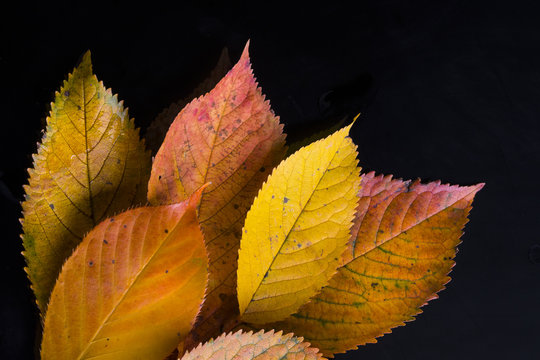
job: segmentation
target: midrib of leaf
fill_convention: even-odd
[[[355,254],[356,246],[353,250],[353,255],[352,259],[348,261],[339,267],[344,267],[359,258],[368,254],[372,251],[378,248],[389,241],[391,241],[405,232],[417,226],[431,218],[448,209],[455,204],[471,194],[478,187],[473,185],[471,191],[459,198],[455,201],[429,216],[423,219],[404,229],[402,227],[399,233],[391,237],[379,244],[368,250],[363,252],[358,255]],[[381,219],[381,221],[388,209],[387,207]],[[380,227],[380,221],[378,227]]]
[[[92,221],[92,225],[95,227],[96,223],[92,191],[91,184],[92,186],[92,180],[90,170],[90,165],[89,160],[90,158],[88,142],[87,113],[86,93],[85,88],[85,81],[84,77],[81,79],[82,83],[83,114],[84,124],[84,134],[85,144],[86,166],[87,171],[88,191],[89,195],[90,215]],[[99,88],[96,88],[96,92],[99,91]]]
[[[328,168],[336,156],[337,152],[335,151],[327,166],[323,173],[317,182],[317,183],[310,195],[308,199],[303,206],[299,214],[290,228],[287,232],[287,235],[277,251],[276,256],[273,257],[268,269],[265,274],[269,271],[290,235],[292,229],[293,229],[308,203],[309,203],[314,193],[321,181],[328,171]],[[264,276],[263,276],[251,298],[248,304],[252,302],[256,292],[260,289],[261,284],[264,280]],[[346,138],[345,136],[340,142],[337,148],[339,150]],[[303,166],[303,171],[305,170],[305,166]],[[282,214],[282,220],[283,218],[283,212]]]
[[[217,135],[221,126],[222,121],[225,111],[225,109],[229,101],[230,96],[231,92],[229,88],[229,91],[226,100],[223,105],[223,107],[220,114],[219,119],[216,130],[214,134],[210,149],[210,154],[209,154],[207,163],[205,168],[204,177],[202,183],[203,184],[207,183],[207,178],[211,161],[217,138]],[[233,80],[236,80],[236,76],[235,78]],[[234,83],[234,81],[230,82]]]
[[[173,230],[168,233],[165,237],[163,241],[152,254],[144,265],[140,270],[132,281],[128,288],[123,294],[113,308],[107,315],[101,323],[99,327],[88,341],[86,346],[77,358],[77,360],[82,360],[92,344],[95,342],[98,335],[114,313],[134,287],[140,277],[145,271],[147,267],[152,261],[155,256],[161,249],[169,240],[172,235],[176,233],[179,224],[183,216],[185,216],[185,212],[177,222]],[[146,226],[144,239],[146,239],[146,235],[148,231],[148,226]]]

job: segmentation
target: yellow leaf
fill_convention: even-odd
[[[301,149],[282,162],[272,173],[260,191],[248,213],[242,235],[238,269],[238,298],[242,319],[247,322],[258,323],[281,320],[295,311],[326,284],[337,268],[339,259],[346,247],[358,199],[357,195],[360,180],[356,157],[356,147],[348,136],[350,125],[325,138]]]
[[[202,187],[184,202],[166,206],[137,208],[105,220],[89,233],[65,264],[53,292],[45,320],[42,348],[42,359],[154,359],[163,360],[188,333],[200,308],[207,280],[207,258],[202,234],[197,220],[196,209],[201,197]]]
[[[290,360],[323,360],[322,355],[318,353],[318,349],[309,347],[309,343],[302,342],[303,338],[293,337],[293,334],[282,335],[281,331],[276,333],[273,331],[265,332],[261,331],[254,334],[251,332],[245,333],[239,331],[235,333],[223,334],[216,339],[200,345],[182,357],[182,360],[271,360],[279,359]]]
[[[421,312],[419,308],[438,296],[436,294],[451,279],[447,276],[454,264],[453,258],[475,194],[482,188],[483,184],[465,187],[445,185],[435,182],[427,184],[398,180],[369,173],[363,176],[357,217],[353,235],[338,271],[324,288],[295,314],[281,322],[268,324],[263,327],[275,327],[301,335],[320,349],[327,356],[355,348],[359,345],[376,342],[375,338],[390,332],[393,327],[404,325],[406,321],[414,320],[413,316]]]
[[[139,134],[122,103],[93,75],[89,51],[56,94],[47,123],[47,130],[34,158],[34,168],[29,170],[29,185],[25,186],[26,197],[22,205],[23,210],[24,252],[28,266],[27,271],[41,311],[45,311],[50,293],[63,263],[89,230],[106,217],[130,207],[144,202],[150,167],[150,156],[144,149],[144,143],[139,140]]]

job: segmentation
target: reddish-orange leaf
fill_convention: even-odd
[[[203,239],[197,219],[196,209],[201,197],[202,187],[187,201],[177,204],[155,207],[143,207],[127,211],[102,222],[89,233],[65,264],[52,293],[45,321],[42,348],[42,359],[154,359],[161,360],[171,353],[175,347],[188,333],[200,308],[207,280],[207,258]]]
[[[419,308],[435,297],[450,279],[447,275],[453,266],[457,246],[475,195],[484,184],[466,187],[442,185],[438,181],[427,184],[391,179],[391,176],[375,176],[371,173],[363,176],[360,193],[359,211],[351,242],[342,259],[342,265],[326,287],[308,303],[301,307],[298,312],[282,322],[265,326],[265,328],[279,328],[303,336],[327,356],[349,350],[366,343],[375,342],[375,338],[391,331],[394,327],[404,325],[405,321],[414,320],[413,316],[421,312]]]
[[[241,331],[222,335],[217,338],[199,346],[183,356],[181,360],[273,360],[277,359],[290,360],[323,360],[322,354],[318,353],[318,349],[310,347],[310,343],[302,342],[303,338],[293,337],[293,334],[282,335],[282,331],[276,332],[272,331],[266,332],[260,331],[257,333],[250,332],[244,333]]]
[[[234,317],[234,311],[218,311],[218,309],[237,309],[236,298],[236,273],[239,242],[246,213],[260,187],[274,166],[278,164],[285,153],[282,127],[258,87],[252,72],[247,45],[239,61],[217,85],[214,89],[204,96],[194,100],[180,112],[171,126],[162,146],[155,157],[149,184],[148,199],[153,204],[167,204],[182,200],[204,183],[212,182],[201,201],[199,217],[207,246],[210,262],[209,287],[194,337],[194,342],[203,341],[220,333],[214,333],[230,316]]]

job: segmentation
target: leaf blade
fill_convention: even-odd
[[[52,294],[50,306],[45,319],[42,352],[42,359],[77,359],[97,357],[120,359],[144,358],[161,359],[167,356],[190,330],[201,305],[207,280],[207,257],[201,232],[197,221],[196,210],[203,188],[183,203],[156,207],[144,207],[130,210],[102,222],[88,234],[65,264]]]
[[[23,241],[28,274],[40,309],[44,314],[49,296],[62,264],[82,239],[83,235],[105,217],[129,207],[143,202],[150,168],[150,157],[139,138],[138,132],[120,100],[93,75],[89,51],[55,95],[47,122],[47,129],[34,160],[33,168],[29,170],[29,185],[25,186],[25,200],[22,205],[23,211]]]
[[[350,125],[321,140],[303,148],[282,162],[272,173],[261,189],[246,218],[239,254],[238,277],[238,293],[240,312],[245,322],[261,323],[283,319],[294,312],[323,286],[334,273],[341,255],[345,250],[357,203],[357,191],[360,180],[356,157],[356,147],[348,136]]]
[[[148,198],[152,204],[163,204],[181,200],[207,181],[212,182],[202,200],[200,208],[200,220],[208,250],[210,262],[209,286],[202,312],[193,333],[192,345],[218,335],[215,325],[225,323],[228,317],[234,318],[237,311],[236,292],[236,278],[237,254],[243,221],[246,213],[262,183],[272,169],[282,158],[285,152],[282,126],[261,91],[252,72],[247,44],[239,61],[209,93],[192,101],[177,116],[155,158],[149,183]]]
[[[281,359],[310,360],[325,359],[318,353],[318,349],[309,347],[309,343],[302,342],[302,338],[293,337],[293,334],[282,335],[282,331],[275,333],[273,330],[266,333],[262,331],[254,334],[252,332],[244,333],[240,331],[234,333],[224,334],[220,336],[216,339],[204,344],[200,344],[199,346],[183,356],[181,360],[204,360],[208,359],[237,360],[262,360]]]
[[[453,258],[475,194],[482,188],[483,184],[468,187],[448,186],[435,182],[424,185],[418,182],[400,181],[370,173],[363,176],[358,218],[355,227],[356,235],[343,255],[341,267],[327,286],[296,313],[284,321],[269,325],[297,332],[320,348],[326,356],[347,351],[367,343],[376,342],[375,338],[390,332],[392,328],[404,325],[420,312],[420,307],[437,297],[436,293],[451,279],[447,276],[454,264]]]

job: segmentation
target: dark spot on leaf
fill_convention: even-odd
[[[123,226],[124,229],[128,227],[127,226],[125,223]]]
[[[265,172],[265,167],[262,167],[258,170],[261,172]]]
[[[301,242],[300,244],[299,242],[297,245],[298,248],[301,248],[302,246]]]
[[[374,282],[373,283],[372,281],[371,286],[374,290],[378,285],[378,283]]]
[[[272,195],[272,199],[276,198],[274,197],[276,196]]]
[[[164,232],[167,233],[168,233],[168,229],[165,229]]]
[[[112,264],[115,264],[115,260],[113,258],[112,260]]]
[[[109,341],[111,339],[107,338],[106,341]]]
[[[235,204],[233,205],[234,209],[238,209],[239,207],[239,205],[237,204]]]
[[[111,217],[110,222],[114,222],[114,218],[112,218]]]
[[[179,332],[177,332],[177,336],[180,337],[181,335],[181,333]]]
[[[427,269],[427,272],[431,272],[431,270],[429,269]]]
[[[121,162],[121,160],[119,159],[117,159],[117,164],[120,164]]]
[[[64,92],[64,96],[69,97],[70,93],[69,90],[67,90]]]
[[[103,241],[104,244],[108,244],[108,242],[105,238]]]
[[[289,198],[285,197],[284,196],[283,203],[287,203],[289,200]]]
[[[81,110],[81,106],[77,105],[79,106],[77,106],[78,110]]]
[[[53,211],[54,209],[55,208],[53,204],[49,204],[49,206]]]
[[[162,176],[160,174],[158,177],[158,180],[161,180]]]
[[[416,248],[419,248],[419,245],[416,245]]]
[[[227,295],[223,293],[221,293],[220,292],[219,297],[222,301],[225,301],[227,297]]]
[[[94,262],[93,264],[93,261],[90,261],[89,264],[90,267],[93,266]]]
[[[166,272],[164,273],[168,273],[168,269],[164,271]]]

